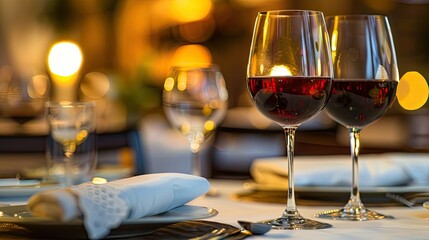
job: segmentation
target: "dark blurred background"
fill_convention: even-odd
[[[407,71],[416,70],[426,77],[429,73],[429,48],[427,43],[429,38],[429,4],[423,0],[326,0],[322,1],[302,0],[270,0],[266,1],[248,0],[71,0],[22,0],[16,1],[0,0],[0,51],[0,65],[19,62],[44,67],[49,49],[55,41],[70,40],[79,44],[85,57],[80,73],[82,77],[91,72],[100,72],[111,76],[110,81],[114,81],[119,100],[123,101],[131,111],[140,111],[159,105],[159,98],[156,94],[150,95],[150,88],[159,93],[163,83],[166,70],[176,49],[181,46],[189,44],[200,44],[209,50],[215,63],[219,64],[225,76],[230,94],[230,107],[248,105],[248,96],[243,97],[246,66],[254,20],[258,11],[276,9],[310,9],[323,11],[325,15],[344,14],[381,14],[389,17],[396,46],[398,62],[401,75]],[[151,96],[141,99],[143,93]]]
[[[76,95],[81,100],[98,100],[100,120],[99,131],[114,131],[138,125],[142,118],[154,113],[162,115],[161,96],[166,71],[172,63],[194,57],[211,57],[213,62],[219,65],[225,77],[231,110],[252,106],[245,85],[246,66],[254,21],[258,11],[280,9],[309,9],[323,11],[325,16],[337,14],[379,14],[388,16],[395,42],[400,75],[410,71],[419,71],[426,79],[429,75],[429,0],[325,0],[321,1],[307,0],[103,0],[0,0],[0,94],[5,95],[11,71],[21,76],[35,74],[51,78],[47,64],[48,51],[55,42],[67,40],[77,43],[83,53],[83,64],[76,75],[78,84]],[[426,149],[429,145],[427,139],[429,135],[427,104],[417,111],[409,111],[396,104],[384,118],[386,128],[373,127],[378,132],[367,131],[365,145],[379,147],[381,143],[391,150]],[[319,128],[313,126],[308,128],[313,135],[298,135],[297,153],[305,152],[305,146],[298,145],[300,141],[309,144],[324,142],[327,127],[330,136],[334,135],[336,144],[348,145],[348,136],[343,130],[324,119]],[[239,122],[234,122],[241,113],[233,110],[225,122],[223,136],[233,128],[241,128]],[[1,127],[2,136],[15,132],[9,127]],[[48,99],[58,90],[51,83]],[[15,115],[9,109],[1,112],[3,117]],[[423,139],[413,143],[410,139],[417,135]],[[282,154],[280,149],[270,155]],[[4,105],[6,98],[2,97],[0,102]],[[21,77],[21,88],[26,79]],[[380,140],[380,130],[385,138]]]

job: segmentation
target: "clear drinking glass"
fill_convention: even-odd
[[[352,180],[350,200],[343,208],[316,214],[317,217],[361,221],[386,218],[384,215],[369,210],[365,208],[360,198],[358,182],[358,159],[360,143],[359,137],[362,129],[383,116],[395,100],[396,94],[396,89],[399,79],[395,49],[387,17],[376,15],[344,15],[326,17],[328,31],[331,38],[331,46],[334,70],[334,80],[332,93],[326,109],[329,117],[349,129],[352,166]]]
[[[295,204],[294,185],[294,141],[296,129],[304,122],[317,115],[325,106],[328,100],[331,89],[333,76],[328,34],[327,33],[323,13],[317,11],[303,10],[281,10],[262,12],[258,13],[256,20],[250,52],[247,73],[247,82],[248,90],[253,101],[260,112],[280,125],[284,130],[286,141],[288,165],[288,185],[287,206],[281,216],[275,219],[263,221],[278,229],[315,229],[331,227],[332,225],[304,218],[299,213]]]
[[[210,66],[195,67],[189,66],[175,66],[171,67],[164,84],[163,99],[163,107],[167,118],[172,126],[188,138],[193,157],[192,164],[192,170],[194,175],[201,176],[201,164],[199,154],[202,145],[208,137],[216,128],[224,118],[228,107],[228,94],[223,76],[219,69],[215,64]]]
[[[97,153],[95,143],[95,102],[76,102],[63,101],[59,102],[46,102],[46,116],[50,131],[47,151],[48,153],[48,175],[50,179],[55,178],[65,187],[91,180],[92,175],[96,164],[96,157]]]

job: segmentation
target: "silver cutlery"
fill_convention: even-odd
[[[246,231],[251,235],[262,235],[266,233],[272,229],[272,226],[268,224],[252,222],[240,220],[238,222],[243,228]],[[242,231],[243,233],[243,230]]]
[[[198,237],[189,240],[222,240],[220,239],[236,240],[243,239],[249,236],[254,235],[262,235],[266,233],[271,230],[272,226],[268,224],[251,222],[247,221],[239,220],[238,222],[243,229],[234,228],[230,229],[224,228],[219,228]]]
[[[241,232],[241,230],[237,228],[230,229],[224,228],[217,228],[219,229],[215,229],[212,231],[203,235],[199,236],[195,238],[189,239],[192,240],[218,240],[225,239],[229,236],[231,236],[237,234]]]
[[[429,201],[429,193],[418,193],[407,196],[403,196],[398,194],[392,193],[386,193],[386,197],[394,200],[406,206],[410,207],[421,206],[423,202]]]

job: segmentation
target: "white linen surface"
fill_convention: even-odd
[[[384,186],[393,186],[413,184],[414,185],[423,185],[429,183],[429,154],[395,153],[387,153],[385,154],[373,154],[361,155],[359,158],[359,186],[365,187]],[[352,162],[350,156],[338,155],[331,155],[327,156],[296,156],[294,159],[294,182],[295,186],[350,186],[352,178]],[[267,158],[255,159],[252,163],[250,171],[256,183],[265,184],[287,185],[288,170],[286,157],[279,157],[277,158]]]
[[[165,212],[179,206],[183,205],[204,194],[209,190],[210,186],[209,182],[205,178],[179,173],[161,173],[157,174],[147,174],[118,180],[98,185],[90,183],[85,183],[74,187],[55,190],[50,190],[37,193],[30,198],[28,202],[29,209],[34,216],[46,217],[62,221],[66,221],[80,217],[83,217],[85,228],[90,239],[98,239],[107,236],[110,230],[118,226],[126,219],[136,219]]]

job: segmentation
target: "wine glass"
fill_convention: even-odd
[[[333,76],[328,34],[327,35],[323,12],[308,10],[281,10],[275,11],[259,12],[257,16],[252,41],[247,71],[247,87],[253,101],[259,111],[280,125],[285,131],[288,165],[288,183],[287,206],[281,216],[275,219],[263,221],[278,229],[315,229],[331,227],[331,225],[302,217],[298,211],[295,203],[294,186],[294,141],[296,129],[304,122],[317,115],[327,103],[331,89]]]
[[[94,151],[89,149],[94,149],[95,127],[95,102],[79,102],[62,101],[58,102],[46,102],[47,116],[47,121],[49,125],[50,135],[49,150],[51,159],[56,155],[56,152],[61,151],[63,161],[64,177],[64,184],[66,188],[73,185],[75,175],[83,178],[87,174],[91,173],[95,166]],[[89,151],[87,159],[80,155],[80,159],[74,159],[76,153],[86,152]],[[59,169],[52,168],[51,172]],[[55,159],[50,160],[55,162]],[[86,142],[89,144],[84,144]]]
[[[15,67],[9,65],[0,66],[0,116],[8,118],[16,122],[21,126],[31,120],[43,115],[44,108],[44,104],[49,95],[49,79],[47,75],[43,73],[28,73],[28,71],[20,71]]]
[[[362,129],[383,116],[395,100],[397,86],[399,79],[395,50],[387,17],[376,15],[345,15],[327,17],[327,26],[331,39],[331,46],[334,71],[334,80],[332,93],[326,109],[329,116],[349,130],[352,166],[352,180],[350,200],[343,208],[315,214],[319,217],[336,219],[361,221],[386,218],[385,216],[365,208],[360,198],[358,182],[358,159],[360,143],[359,137]]]
[[[202,176],[199,154],[201,147],[204,142],[216,128],[224,118],[228,107],[228,94],[223,76],[217,65],[211,65],[209,66],[174,66],[170,68],[164,84],[163,99],[163,107],[167,118],[172,126],[188,138],[193,158],[192,163],[192,171],[193,175]]]

